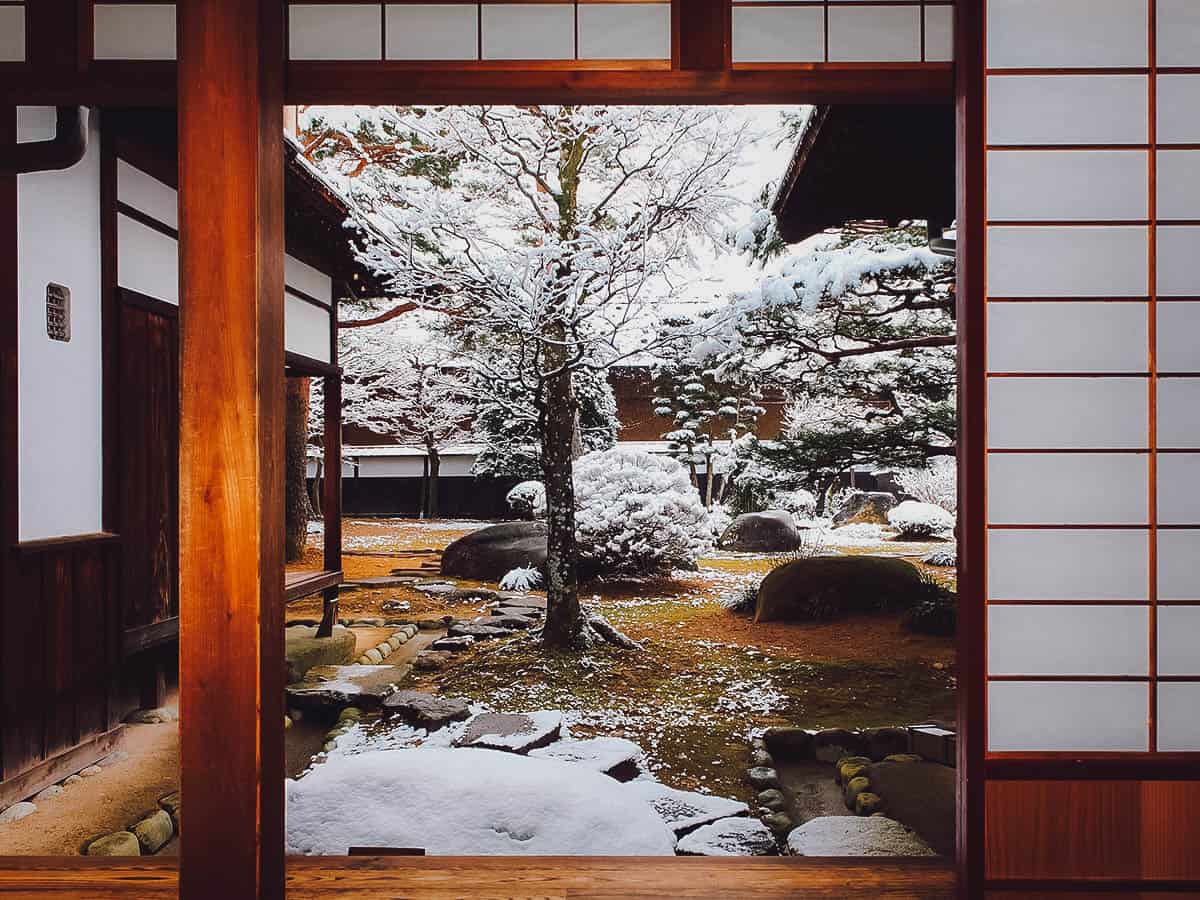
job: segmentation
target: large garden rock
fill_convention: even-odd
[[[720,536],[719,545],[721,549],[742,552],[785,552],[794,550],[799,546],[800,536],[791,513],[779,510],[739,515]]]
[[[287,666],[287,683],[292,684],[302,681],[308,670],[317,666],[333,666],[349,664],[355,659],[356,638],[352,631],[340,625],[334,627],[330,637],[320,638],[316,637],[317,628],[304,626],[289,627],[285,631],[285,654]]]
[[[532,750],[550,745],[559,739],[563,725],[561,713],[551,710],[528,713],[483,713],[473,718],[467,725],[463,735],[455,742],[459,746],[506,751],[526,755]]]
[[[141,856],[141,850],[138,838],[132,833],[128,831],[120,831],[100,837],[90,842],[84,850],[84,855],[93,856]]]
[[[579,764],[624,782],[630,781],[639,775],[639,762],[644,755],[643,749],[634,742],[618,737],[603,736],[594,738],[575,740],[561,740],[542,748],[533,750],[528,754],[532,757],[550,759]]]
[[[639,780],[628,783],[626,789],[650,804],[653,809],[676,834],[682,835],[700,826],[731,817],[746,815],[750,810],[745,803],[712,795],[675,789],[654,781]]]
[[[306,681],[287,687],[287,706],[303,710],[315,709],[334,712],[348,706],[366,709],[376,708],[405,681],[411,670],[410,666],[351,665],[347,666],[322,666],[311,669],[307,674]]]
[[[444,697],[420,691],[406,690],[393,693],[383,699],[384,711],[395,713],[411,724],[433,731],[444,727],[452,722],[469,718],[470,712],[468,703],[464,699]]]
[[[853,523],[888,524],[887,513],[897,505],[897,499],[893,494],[884,492],[857,492],[847,496],[832,522],[835,527]]]
[[[778,851],[774,837],[768,827],[756,819],[744,818],[725,818],[699,828],[679,840],[676,847],[677,853],[684,855],[713,856],[756,856],[775,855]]]
[[[441,574],[471,580],[497,582],[512,569],[527,566],[544,570],[547,556],[547,525],[543,522],[517,522],[486,527],[453,541],[443,552],[441,563]]]
[[[916,834],[894,820],[881,816],[860,817],[856,816],[827,816],[813,819],[792,831],[788,837],[788,849],[794,855],[815,857],[911,857],[936,855],[932,848]]]
[[[854,614],[908,608],[920,599],[921,577],[917,568],[903,559],[863,556],[822,556],[793,562],[772,570],[761,583],[757,599],[756,622],[785,621],[819,621],[836,619]]]

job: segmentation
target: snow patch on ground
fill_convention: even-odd
[[[673,855],[674,835],[651,807],[610,777],[555,760],[531,759],[497,751],[462,749],[423,749],[332,757],[299,779],[286,782],[288,854],[343,855],[352,846],[423,848],[433,855]]]

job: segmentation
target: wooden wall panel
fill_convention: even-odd
[[[1155,781],[1141,783],[1142,832],[1141,837],[1142,858],[1141,873],[1144,878],[1155,879],[1200,881],[1200,781]]]

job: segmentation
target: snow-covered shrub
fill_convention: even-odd
[[[511,591],[527,591],[539,587],[542,581],[541,573],[535,568],[531,566],[525,566],[512,569],[504,575],[499,584],[500,590]]]
[[[811,519],[815,516],[817,504],[815,496],[809,491],[804,489],[796,489],[788,491],[777,491],[772,498],[772,507],[790,512],[795,520],[802,521]]]
[[[927,565],[939,567],[955,567],[957,564],[957,550],[956,545],[952,545],[945,547],[941,547],[935,550],[921,560]]]
[[[919,501],[936,505],[952,513],[957,511],[957,465],[954,457],[936,457],[930,461],[927,467],[901,469],[895,472],[895,480],[904,492]]]
[[[725,595],[719,599],[720,604],[733,613],[752,614],[756,611],[759,587],[758,582],[743,587],[730,594]]]
[[[519,483],[508,492],[506,500],[514,515],[520,518],[528,520],[545,517],[547,508],[545,488],[542,482],[532,480]]]
[[[694,566],[700,554],[712,546],[708,514],[684,467],[672,459],[620,447],[586,454],[576,462],[574,475],[577,539],[583,568],[602,573],[647,574],[678,566]]]
[[[915,501],[904,501],[889,511],[887,515],[889,523],[900,532],[901,537],[910,538],[936,537],[945,535],[953,531],[955,520],[954,516],[940,507],[932,504]]]
[[[727,530],[734,518],[723,504],[714,504],[712,508],[708,510],[708,530],[715,542]]]

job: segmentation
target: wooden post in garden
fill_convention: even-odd
[[[274,898],[283,896],[283,513],[284,411],[282,102],[284,10],[281,0],[189,0],[178,6],[181,326],[180,596],[181,791],[194,827],[181,836],[180,896],[186,900]]]

